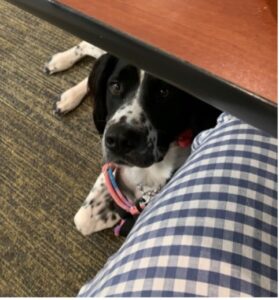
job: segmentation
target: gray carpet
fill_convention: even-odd
[[[82,284],[95,275],[104,264],[109,256],[119,248],[123,240],[114,236],[111,229],[85,238],[76,231],[72,218],[89,191],[100,170],[100,140],[92,124],[90,99],[86,99],[75,111],[60,119],[52,115],[52,107],[59,94],[84,78],[88,73],[93,63],[93,59],[87,58],[68,71],[52,76],[48,76],[42,73],[43,64],[53,54],[71,47],[80,41],[77,38],[9,4],[5,1],[0,0],[0,154],[0,296],[75,296]]]

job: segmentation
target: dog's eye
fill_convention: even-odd
[[[159,92],[161,97],[164,98],[166,98],[169,94],[169,90],[165,88],[161,88]]]
[[[117,96],[121,94],[122,92],[122,87],[119,81],[115,81],[111,82],[109,87],[110,91],[112,94]]]

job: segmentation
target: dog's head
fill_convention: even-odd
[[[175,141],[181,132],[187,129],[191,129],[194,136],[204,129],[214,126],[219,111],[212,107],[179,89],[143,71],[128,63],[109,54],[105,54],[96,61],[89,77],[89,89],[93,97],[93,116],[96,128],[103,137],[102,143],[104,159],[108,161],[131,166],[146,167],[162,160],[168,149],[171,142]]]

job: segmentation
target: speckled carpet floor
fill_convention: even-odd
[[[89,58],[84,60],[68,71],[50,77],[42,73],[42,67],[52,54],[66,49],[76,44],[79,40],[65,32],[9,4],[3,0],[0,0],[0,205],[0,296],[75,296],[81,286],[103,266],[109,256],[120,247],[122,240],[113,236],[112,230],[107,230],[86,238],[77,232],[73,223],[73,216],[85,198],[100,171],[100,140],[92,125],[90,100],[86,99],[75,111],[60,119],[56,118],[52,113],[52,107],[58,95],[85,77],[90,70],[93,60]]]

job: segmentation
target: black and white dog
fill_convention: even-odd
[[[185,129],[191,130],[193,138],[201,131],[214,126],[220,111],[212,107],[181,90],[141,70],[125,61],[103,51],[86,42],[81,42],[80,44],[64,52],[56,54],[45,66],[45,72],[50,74],[64,70],[70,67],[77,61],[87,55],[95,57],[96,61],[90,76],[74,87],[63,93],[60,100],[56,104],[55,113],[63,114],[75,108],[89,90],[93,99],[93,118],[97,129],[102,136],[102,148],[104,160],[115,163],[119,166],[119,184],[133,201],[142,196],[147,201],[169,180],[172,175],[183,163],[190,152],[190,147],[184,148],[179,146],[177,139]],[[101,173],[83,204],[75,216],[74,221],[78,230],[85,235],[111,227],[118,223],[120,219],[113,201],[104,184],[104,175]]]

